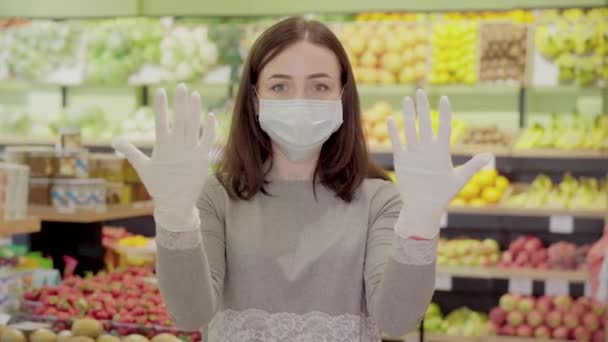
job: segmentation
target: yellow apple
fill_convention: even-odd
[[[378,79],[378,76],[375,68],[361,68],[360,79],[363,84],[373,84],[377,83]]]
[[[371,38],[368,42],[368,52],[372,52],[374,55],[378,55],[384,52],[385,48],[384,43],[380,38],[374,37],[375,38]]]
[[[425,63],[421,62],[419,63],[417,63],[414,68],[414,78],[417,80],[423,80],[425,76],[426,72],[426,67]]]
[[[381,141],[387,138],[389,138],[389,134],[386,122],[382,121],[383,122],[379,122],[373,126],[371,133],[371,135],[377,139],[377,140]]]
[[[341,30],[340,35],[340,36],[345,37],[345,38],[358,36],[361,33],[359,33],[356,25],[344,25]]]
[[[392,114],[392,108],[390,104],[386,102],[382,101],[379,102],[375,103],[373,107],[372,108],[373,111],[379,113],[382,117],[386,117]]]
[[[404,45],[404,40],[399,37],[395,35],[393,35],[390,37],[385,38],[386,51],[389,52],[395,53],[399,52],[403,49]]]
[[[410,67],[405,67],[400,71],[399,76],[399,83],[404,84],[409,84],[414,82],[415,81],[415,77],[414,70]]]
[[[360,65],[367,68],[375,68],[378,62],[376,57],[372,52],[368,51],[367,51],[360,57],[359,64]]]
[[[364,51],[366,46],[365,45],[365,41],[362,37],[358,36],[354,36],[347,40],[347,44],[352,52],[355,54],[353,55],[360,56]]]
[[[380,84],[386,85],[395,84],[397,80],[393,72],[390,71],[385,69],[380,69],[382,70],[378,70],[379,75],[378,76],[379,80],[378,80]]]
[[[392,73],[397,72],[401,69],[402,65],[402,61],[400,56],[396,53],[387,53],[382,56],[381,60],[381,64],[382,68],[391,72]]]
[[[401,55],[402,62],[405,64],[410,64],[414,59],[414,55],[412,50],[408,48],[406,48]]]
[[[421,44],[418,44],[414,49],[413,55],[416,60],[421,61],[425,60],[427,57],[427,50],[425,45]]]

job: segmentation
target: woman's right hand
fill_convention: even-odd
[[[114,149],[125,155],[136,171],[153,199],[155,207],[154,216],[157,224],[168,230],[175,231],[184,231],[198,228],[199,218],[196,209],[196,202],[203,188],[209,173],[209,153],[215,138],[215,119],[212,113],[208,115],[202,138],[199,142],[201,105],[200,96],[196,91],[188,96],[188,89],[184,84],[180,84],[176,89],[173,126],[169,125],[168,116],[167,97],[164,89],[160,89],[156,95],[154,104],[156,135],[151,158],[148,157],[124,138],[116,138],[113,142]]]

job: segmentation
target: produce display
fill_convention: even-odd
[[[62,67],[72,66],[76,60],[76,51],[78,47],[80,36],[80,32],[78,23],[41,20],[35,20],[23,25],[11,26],[5,31],[0,50],[5,52],[5,59],[8,69],[8,77],[29,80],[48,80],[52,73]]]
[[[425,15],[422,13],[408,12],[364,12],[357,15],[355,20],[359,22],[366,22],[389,21],[417,21],[425,18]]]
[[[476,207],[482,207],[491,204],[495,204],[499,202],[509,187],[510,182],[505,176],[499,175],[495,169],[487,169],[480,171],[473,176],[452,201],[450,205],[458,205],[456,206],[468,205]]]
[[[599,150],[608,148],[608,115],[599,115],[592,117],[585,116],[578,114],[567,115],[561,114],[553,114],[548,123],[537,122],[523,131],[513,148],[524,150],[538,148],[551,148],[567,150],[574,150],[578,149],[591,150]]]
[[[54,330],[60,331],[68,328],[74,319],[78,322],[82,322],[95,327],[96,337],[100,335],[102,331],[121,336],[127,336],[133,334],[139,334],[151,338],[162,333],[170,333],[196,341],[200,340],[200,332],[181,332],[175,326],[166,310],[157,286],[146,281],[146,277],[154,276],[148,269],[136,267],[130,267],[125,269],[112,271],[82,278],[78,277],[67,277],[60,286],[47,286],[29,291],[25,295],[26,305],[31,308],[32,319],[52,322]],[[77,320],[81,318],[88,318],[88,320]]]
[[[554,184],[550,177],[546,175],[540,174],[535,179],[529,186],[521,189],[515,187],[513,192],[505,199],[504,204],[511,207],[536,208],[567,209],[579,209],[606,210],[606,199],[608,188],[608,180],[598,180],[594,178],[583,178],[577,179],[569,174],[565,174],[562,180],[559,184]]]
[[[474,21],[449,21],[451,22],[434,23],[431,37],[432,55],[432,65],[430,79],[430,84],[456,84],[460,83],[469,84],[474,84],[478,81],[477,51],[479,23]]]
[[[138,18],[127,18],[123,19],[105,20],[98,23],[92,23],[87,31],[87,41],[85,71],[85,83],[100,84],[123,85],[127,83],[130,77],[138,72],[146,65],[158,65],[161,59],[160,52],[160,43],[163,36],[163,28],[158,19]]]
[[[357,81],[362,84],[411,84],[423,81],[427,73],[428,45],[428,26],[411,24],[383,22],[381,23],[368,23],[346,24],[340,29],[339,36],[348,54]]]
[[[510,134],[505,132],[494,126],[483,127],[481,126],[475,126],[473,127],[468,127],[460,141],[461,144],[465,145],[469,145],[491,147],[506,147],[510,146],[512,138]]]
[[[480,80],[492,82],[503,81],[515,81],[520,83],[524,82],[526,68],[527,46],[527,30],[525,26],[507,22],[498,22],[496,23],[485,23],[481,25],[480,32],[481,37],[480,56]]]
[[[451,312],[444,317],[439,306],[435,303],[431,303],[425,312],[424,321],[424,328],[427,332],[452,336],[482,336],[487,334],[488,318],[486,314],[474,311],[465,307],[460,308]]]
[[[493,239],[484,239],[483,241],[472,239],[454,239],[450,240],[440,239],[438,244],[437,261],[437,265],[462,266],[493,266],[500,260],[500,247],[498,242]]]
[[[608,13],[607,8],[595,8],[587,10],[574,8],[561,11],[553,10],[544,11],[541,17],[543,24],[536,27],[535,45],[543,57],[556,64],[559,70],[559,81],[563,83],[573,83],[584,86],[596,84],[598,80],[608,80],[608,36],[606,29],[606,17]]]
[[[586,267],[586,257],[590,247],[589,245],[580,246],[564,241],[557,242],[552,244],[547,248],[538,237],[526,235],[527,236],[521,236],[511,242],[507,250],[502,253],[498,266],[508,268],[533,268],[540,269],[569,270],[580,269]]]
[[[393,117],[399,131],[403,133],[403,116],[402,111],[394,110],[391,105],[385,102],[376,102],[371,108],[364,110],[362,116],[364,129],[365,129],[369,145],[373,148],[390,148],[391,144],[388,130],[386,122],[387,118],[391,116]],[[465,122],[456,118],[452,118],[452,128],[451,143],[454,144],[460,139],[466,130],[466,126]],[[439,122],[437,110],[431,110],[431,116],[433,129],[437,131]]]
[[[518,10],[504,11],[485,11],[463,12],[446,12],[443,18],[451,20],[499,20],[501,21],[510,20],[517,23],[533,23],[535,19],[533,12],[529,10],[525,10],[517,9]]]
[[[502,296],[497,307],[492,309],[489,315],[490,320],[489,329],[495,334],[505,336],[534,337],[538,338],[600,342],[604,342],[604,322],[606,318],[606,306],[583,296],[575,300],[568,295],[546,296],[535,298],[508,293]]]

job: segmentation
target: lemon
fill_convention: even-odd
[[[463,187],[458,196],[466,200],[474,198],[479,195],[480,189],[480,188],[476,183],[470,182]]]
[[[487,202],[482,198],[473,198],[469,203],[471,206],[476,207],[482,207],[487,205]]]
[[[500,199],[502,195],[502,191],[499,189],[495,187],[487,187],[482,191],[481,198],[487,202],[490,203],[497,203]]]
[[[496,178],[495,187],[502,191],[503,192],[508,188],[509,184],[510,184],[508,179],[505,177],[501,175]]]
[[[464,199],[458,196],[452,200],[450,204],[453,205],[466,205],[467,201]]]
[[[487,170],[483,170],[477,173],[473,178],[473,179],[480,188],[484,188],[489,186],[493,186],[495,183],[498,175],[496,170],[494,169],[489,169]]]

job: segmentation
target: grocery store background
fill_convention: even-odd
[[[530,336],[604,341],[605,308],[598,302],[591,304],[592,282],[602,263],[608,187],[608,0],[376,1],[266,1],[120,0],[92,1],[61,0],[0,0],[0,152],[5,162],[0,164],[0,277],[0,291],[0,310],[33,316],[22,293],[42,281],[59,283],[55,270],[79,274],[131,264],[153,269],[154,251],[152,208],[147,192],[126,161],[111,151],[111,137],[124,134],[149,153],[155,131],[151,99],[157,88],[166,87],[170,97],[178,82],[200,91],[205,109],[217,113],[220,134],[214,155],[218,159],[230,125],[232,98],[239,80],[240,69],[249,48],[263,30],[286,15],[302,14],[329,24],[345,46],[355,71],[367,137],[373,158],[390,172],[393,162],[385,119],[393,115],[401,127],[400,106],[403,97],[423,87],[434,104],[442,94],[449,96],[454,110],[452,148],[456,165],[480,151],[495,153],[494,165],[475,176],[452,202],[443,218],[438,260],[436,292],[422,325],[425,337],[413,331],[407,339],[433,341],[519,341]],[[522,300],[516,294],[533,297]]]

